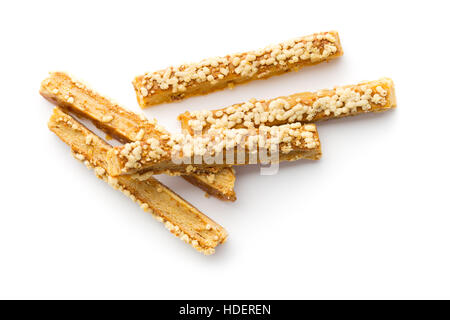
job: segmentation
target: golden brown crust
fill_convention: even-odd
[[[197,132],[206,132],[211,128],[246,128],[259,127],[260,125],[273,126],[299,122],[304,123],[314,122],[355,115],[368,112],[382,112],[396,107],[396,100],[393,80],[386,78],[380,80],[365,82],[355,85],[351,85],[322,90],[315,92],[304,92],[268,100],[252,100],[248,102],[233,105],[224,109],[186,112],[178,117],[181,122],[182,128],[193,134]]]
[[[338,33],[335,31],[319,33],[295,39],[254,51],[230,55],[223,57],[206,59],[200,62],[173,67],[136,77],[133,82],[139,105],[144,108],[163,103],[175,101],[196,95],[201,95],[254,80],[262,79],[292,71],[296,71],[303,67],[313,65],[339,57],[343,52]]]
[[[236,201],[236,195],[234,190],[235,180],[235,175],[232,168],[222,168],[217,173],[188,175],[182,175],[181,177],[187,181],[203,190],[208,194],[225,201]]]
[[[125,143],[137,141],[141,140],[146,141],[151,138],[159,140],[170,134],[153,119],[149,120],[142,115],[135,114],[94,91],[83,83],[74,79],[67,74],[62,72],[52,72],[49,77],[42,82],[40,91],[41,95],[53,103],[81,117],[90,119],[98,128],[104,131],[113,137]],[[192,174],[187,180],[212,195],[224,200],[231,200],[235,198],[234,187],[234,175],[231,169],[225,168],[221,174],[217,176],[216,180],[209,182],[207,178],[210,174]],[[173,172],[167,171],[168,174],[182,174],[179,172]]]
[[[226,241],[227,233],[222,227],[206,216],[196,208],[180,197],[167,187],[154,178],[150,178],[145,181],[135,180],[128,176],[113,178],[106,173],[106,154],[112,147],[93,133],[72,117],[59,108],[55,108],[49,122],[49,129],[70,146],[76,158],[95,170],[97,176],[125,194],[140,205],[142,209],[150,213],[167,227],[169,231],[204,254],[213,254],[216,246]]]
[[[108,173],[113,176],[125,174],[131,174],[140,179],[145,179],[148,174],[152,175],[167,171],[190,172],[197,170],[209,170],[231,165],[240,165],[262,163],[272,163],[282,161],[291,161],[303,158],[316,160],[321,157],[320,142],[315,124],[302,125],[298,123],[271,127],[262,126],[257,129],[248,130],[244,129],[229,129],[209,130],[207,134],[198,137],[185,134],[174,135],[167,143],[172,148],[170,152],[160,153],[155,153],[155,148],[159,145],[141,141],[114,148],[109,151],[107,156],[108,166]]]

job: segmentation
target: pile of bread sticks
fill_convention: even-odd
[[[267,100],[251,100],[221,109],[186,112],[179,116],[183,133],[170,133],[154,120],[132,112],[94,91],[83,83],[62,72],[53,72],[41,83],[40,94],[56,106],[48,124],[49,128],[63,141],[69,145],[75,158],[94,170],[97,176],[125,194],[160,221],[175,235],[204,254],[213,254],[217,246],[227,240],[226,230],[152,176],[160,173],[180,176],[210,195],[226,201],[236,201],[234,189],[235,177],[233,166],[254,163],[269,163],[302,159],[319,160],[322,154],[320,142],[315,122],[369,112],[381,112],[397,107],[393,82],[387,78],[313,92],[303,92]],[[298,38],[254,51],[206,59],[199,62],[168,68],[136,77],[133,82],[139,105],[144,108],[222,89],[254,80],[263,79],[340,57],[343,53],[338,33],[331,31]],[[74,116],[91,120],[93,125],[124,144],[113,147],[84,126]],[[277,157],[263,157],[263,155],[276,153]]]

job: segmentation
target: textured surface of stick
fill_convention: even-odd
[[[193,136],[186,134],[173,135],[167,143],[171,148],[170,152],[155,150],[158,145],[145,142],[137,142],[114,148],[108,152],[108,173],[113,176],[125,174],[133,174],[139,179],[143,179],[147,176],[167,171],[182,171],[189,172],[197,170],[220,168],[227,165],[263,164],[276,163],[280,161],[293,161],[301,158],[316,160],[321,157],[321,147],[315,124],[302,125],[298,123],[271,127],[262,126],[257,129],[225,129],[209,130],[207,135]]]
[[[203,60],[198,63],[185,64],[177,67],[173,67],[136,77],[133,82],[139,104],[143,108],[162,103],[171,102],[192,96],[205,94],[253,80],[262,79],[292,71],[296,71],[303,67],[313,65],[339,57],[343,54],[338,33],[331,31],[298,38],[275,45],[271,45],[259,50],[213,58]]]
[[[322,90],[315,92],[304,92],[268,100],[258,100],[254,99],[245,103],[236,104],[222,109],[187,112],[178,116],[183,128],[194,134],[194,132],[205,132],[211,128],[256,128],[262,125],[273,126],[299,122],[306,123],[356,115],[369,112],[382,112],[396,107],[396,100],[393,80],[386,78],[380,80],[365,82],[355,85],[351,85]]]
[[[147,119],[144,115],[139,115],[128,110],[95,92],[83,83],[74,79],[65,73],[61,72],[52,72],[49,77],[42,82],[40,91],[41,95],[53,103],[76,114],[81,117],[90,119],[98,128],[106,132],[111,136],[125,143],[137,141],[146,141],[150,139],[160,140],[169,135],[169,133],[157,124],[156,120],[152,119]],[[234,201],[236,198],[234,190],[234,185],[235,177],[231,168],[224,168],[220,172],[209,174],[192,174],[188,177],[183,177],[191,183],[199,187],[210,194],[224,200]]]
[[[93,133],[72,117],[60,109],[56,107],[48,125],[50,129],[67,144],[71,147],[75,158],[85,163],[88,167],[93,168],[97,176],[125,194],[140,205],[143,210],[150,213],[167,227],[169,231],[204,254],[213,254],[217,245],[226,241],[227,233],[222,227],[209,218],[157,180],[151,177],[145,181],[134,180],[127,176],[122,176],[115,178],[110,177],[106,172],[106,154],[112,147]]]

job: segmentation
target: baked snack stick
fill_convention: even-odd
[[[42,82],[40,90],[41,95],[53,103],[82,117],[92,120],[96,126],[118,140],[125,143],[152,138],[160,139],[170,134],[155,122],[157,120],[149,120],[142,115],[136,114],[126,109],[97,93],[81,82],[74,79],[65,73],[61,72],[52,72],[49,77]],[[208,193],[221,199],[234,201],[236,198],[234,190],[234,185],[235,177],[231,168],[225,168],[215,174],[193,174],[188,177],[182,176],[191,183],[199,187]]]
[[[84,162],[88,167],[93,168],[97,176],[125,194],[140,205],[143,210],[150,213],[167,227],[169,231],[199,251],[207,255],[214,253],[216,246],[226,241],[227,233],[221,226],[209,218],[157,180],[151,177],[145,181],[134,180],[128,176],[113,178],[106,173],[106,154],[112,147],[93,133],[72,117],[57,107],[54,111],[48,123],[49,129],[70,146],[76,159]]]
[[[235,180],[236,179],[234,169],[230,167],[226,167],[219,170],[215,173],[211,173],[184,175],[180,176],[184,179],[203,190],[208,194],[225,201],[236,201],[236,195],[234,190]]]
[[[313,65],[339,57],[343,54],[338,33],[335,31],[318,33],[294,39],[278,44],[268,46],[262,49],[203,60],[197,63],[184,64],[176,67],[172,67],[136,77],[133,82],[139,105],[144,108],[163,103],[171,102],[192,96],[205,94],[253,80],[262,79],[292,71],[296,71],[303,67]]]
[[[382,112],[396,107],[396,99],[393,81],[387,77],[375,81],[363,82],[359,84],[339,87],[329,90],[322,90],[315,92],[304,92],[268,100],[252,100],[248,102],[233,105],[224,109],[187,112],[177,117],[181,122],[182,128],[193,134],[197,132],[205,132],[211,128],[251,128],[263,125],[270,126],[299,122],[306,123],[355,115],[368,112]]]
[[[271,127],[263,126],[257,129],[210,129],[206,135],[194,136],[187,134],[173,135],[167,143],[173,149],[169,152],[159,149],[157,140],[144,142],[140,141],[113,148],[108,153],[108,173],[113,176],[124,175],[132,175],[138,179],[146,179],[147,175],[152,175],[169,170],[191,172],[197,170],[220,168],[227,165],[263,164],[276,163],[280,161],[291,161],[303,158],[315,160],[321,158],[321,151],[318,133],[314,124],[303,125],[297,123]]]

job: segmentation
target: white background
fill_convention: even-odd
[[[58,1],[2,2],[0,9],[1,166],[2,170],[0,213],[0,298],[345,298],[450,298],[449,121],[449,21],[446,1],[354,1],[276,1],[141,1]],[[399,109],[377,115],[366,115],[319,124],[319,129],[324,155],[320,161],[301,161],[283,165],[276,176],[260,176],[258,167],[238,168],[236,185],[238,201],[229,204],[209,197],[180,178],[162,177],[163,181],[228,230],[230,239],[212,256],[203,256],[173,236],[158,222],[125,197],[97,178],[70,155],[69,148],[46,128],[52,106],[38,94],[40,82],[53,70],[67,71],[133,110],[139,110],[131,83],[135,75],[188,61],[254,49],[299,36],[332,29],[339,30],[345,53],[340,59],[294,73],[175,103],[145,110],[145,115],[158,117],[160,123],[173,131],[180,130],[175,116],[187,110],[222,107],[252,98],[265,98],[376,79],[386,76],[395,79]]]

